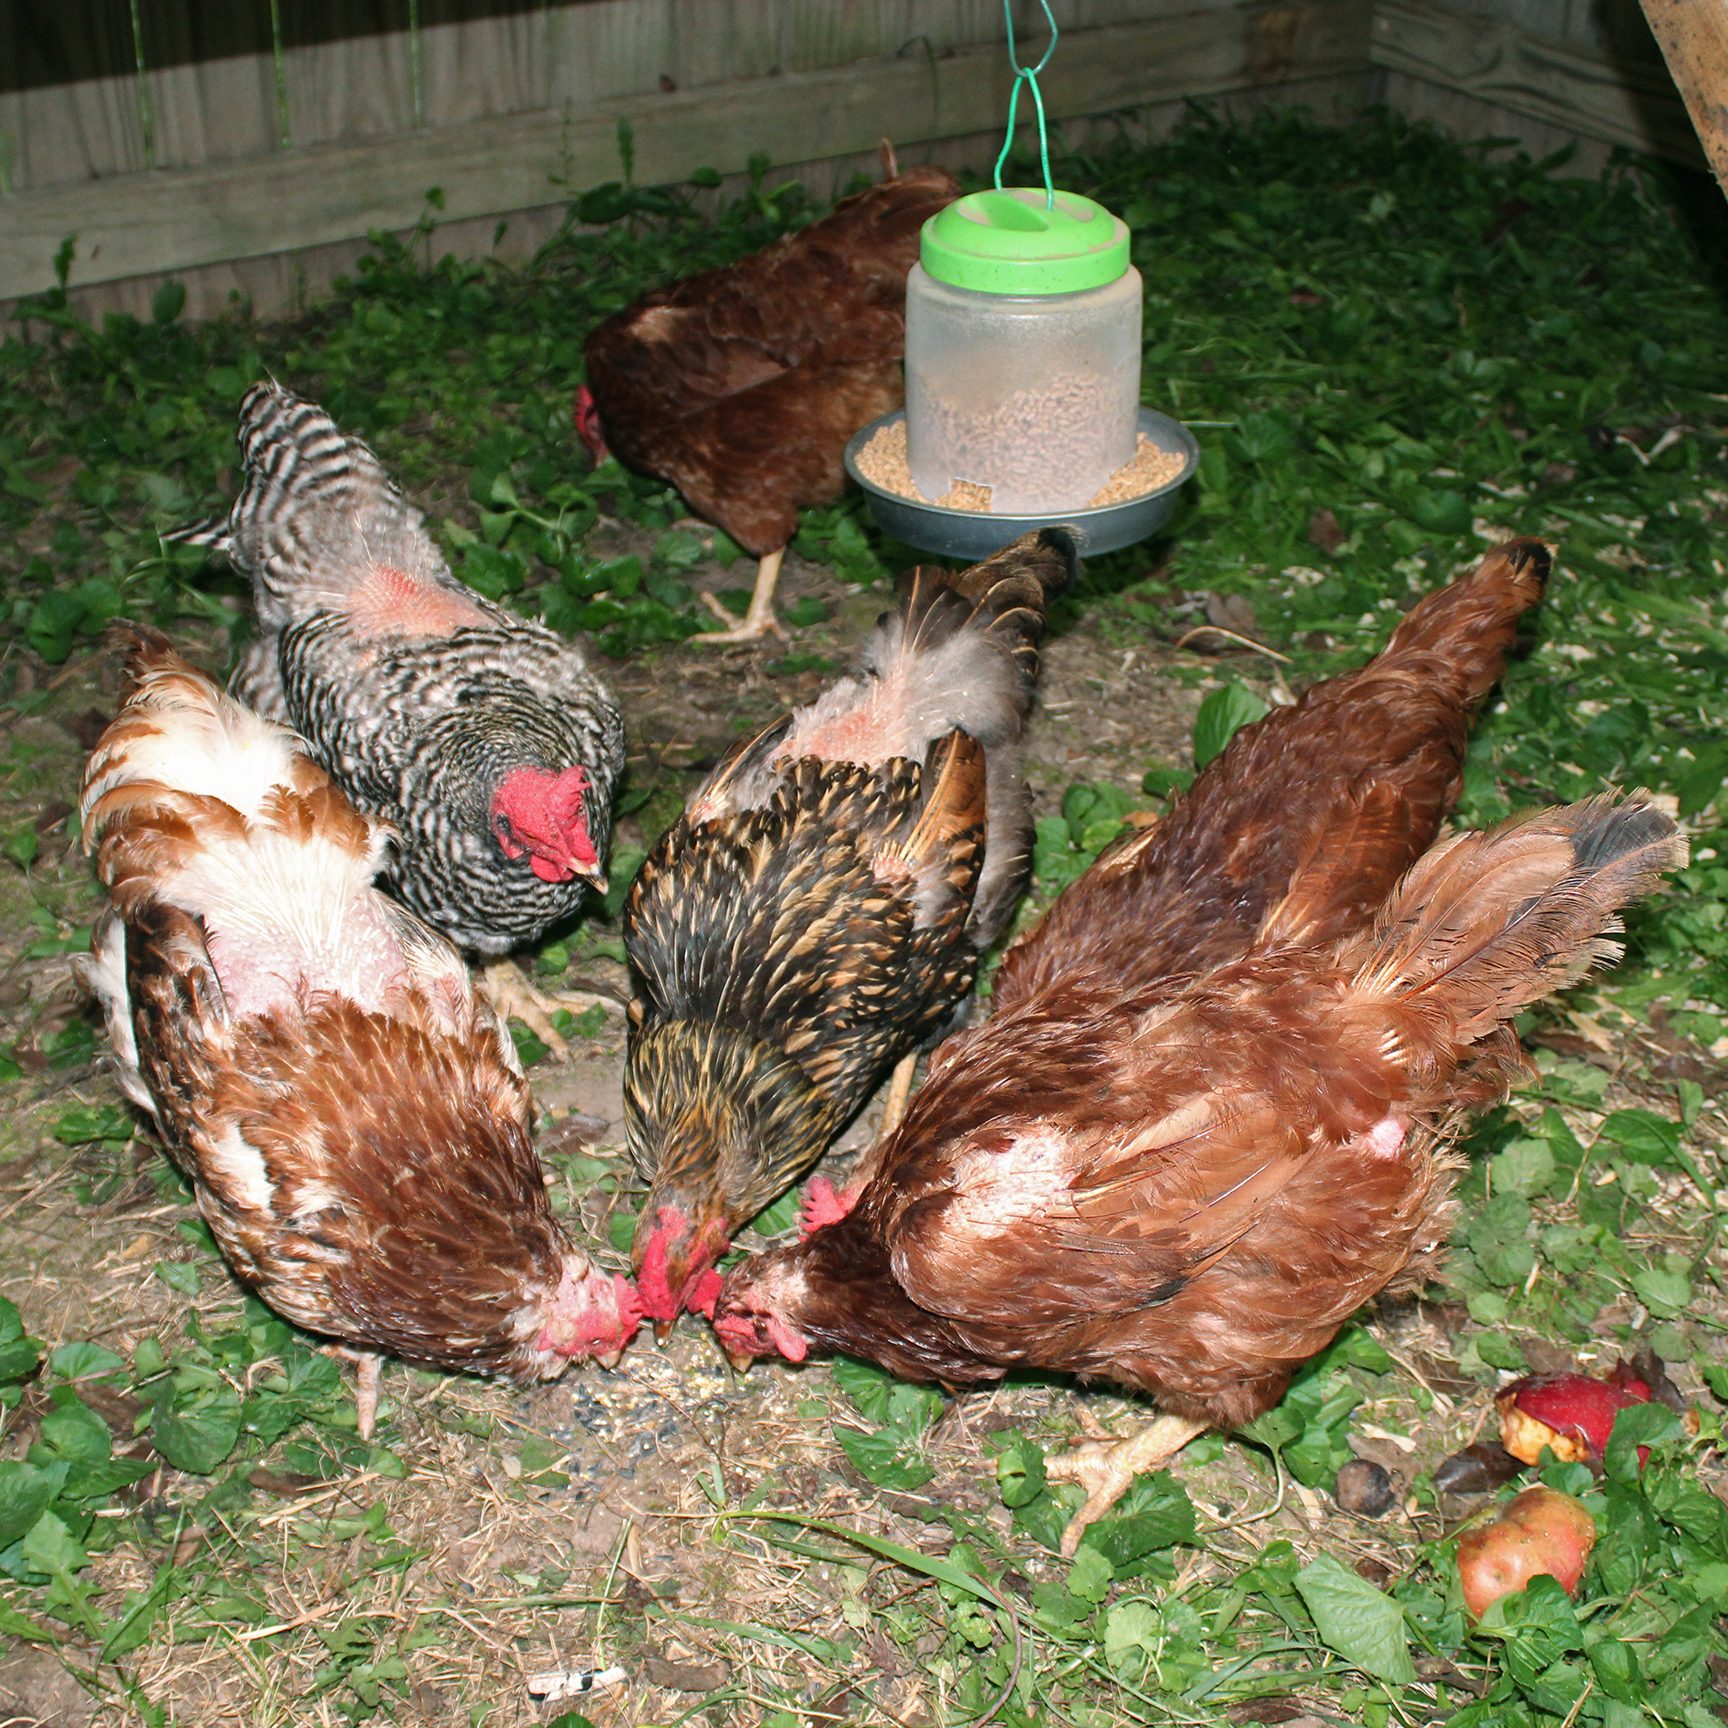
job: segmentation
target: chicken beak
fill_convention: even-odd
[[[577,879],[584,881],[593,889],[596,894],[603,898],[609,893],[609,880],[605,868],[597,862],[591,866],[577,866],[574,873]]]
[[[621,1348],[615,1348],[607,1351],[595,1351],[593,1359],[600,1367],[609,1370],[617,1367],[622,1358],[623,1352]]]
[[[675,1324],[674,1320],[655,1320],[653,1329],[657,1346],[664,1348],[673,1330]]]
[[[742,1375],[749,1372],[755,1360],[754,1356],[750,1352],[732,1350],[723,1346],[724,1353],[734,1371]]]

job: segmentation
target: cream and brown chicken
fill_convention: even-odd
[[[372,1427],[379,1352],[431,1367],[530,1380],[556,1375],[573,1357],[616,1353],[637,1329],[637,1309],[626,1279],[598,1270],[553,1216],[531,1137],[528,1093],[508,1035],[476,994],[456,949],[374,885],[390,832],[357,811],[292,734],[235,703],[152,632],[132,636],[123,705],[90,757],[83,790],[84,836],[110,898],[80,972],[103,1006],[121,1088],[154,1120],[234,1272],[280,1314],[360,1356],[360,1428]]]

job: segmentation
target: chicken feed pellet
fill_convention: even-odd
[[[937,500],[926,499],[914,483],[907,457],[907,436],[904,418],[881,427],[858,452],[857,468],[872,483],[899,496],[944,508],[979,513],[991,512],[991,487],[958,481]],[[1188,460],[1182,452],[1167,451],[1141,432],[1133,459],[1113,474],[1105,486],[1080,508],[1099,508],[1141,497],[1179,478]]]

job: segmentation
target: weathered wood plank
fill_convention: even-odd
[[[1696,133],[1719,184],[1728,189],[1728,10],[1717,4],[1688,3],[1684,0],[1642,0],[1644,11],[1671,74],[1685,102]]]
[[[153,118],[154,162],[160,168],[268,154],[278,147],[280,129],[269,0],[231,0],[217,8],[195,0],[154,0],[140,11],[144,84]]]
[[[687,92],[621,99],[601,115],[551,112],[492,119],[384,140],[291,150],[258,160],[118,178],[55,194],[23,194],[0,202],[0,300],[50,285],[53,250],[74,229],[98,242],[99,254],[74,280],[104,281],[322,245],[414,223],[430,187],[441,187],[449,220],[499,215],[561,201],[569,190],[618,175],[616,121],[627,118],[634,130],[638,181],[677,181],[699,165],[736,172],[758,151],[778,163],[801,163],[870,150],[887,127],[902,145],[990,130],[1004,113],[1009,76],[999,48],[961,50],[932,64],[911,56]],[[1370,0],[1299,0],[1181,15],[1148,23],[1068,33],[1044,81],[1047,107],[1057,117],[1102,113],[1185,97],[1362,70]]]
[[[425,123],[434,128],[502,114],[530,112],[550,105],[547,9],[543,6],[526,9],[516,0],[421,0],[420,11]]]
[[[1559,38],[1527,32],[1496,17],[1464,12],[1426,0],[1376,0],[1372,26],[1372,59],[1375,66],[1419,78],[1510,111],[1554,124],[1574,133],[1660,154],[1696,165],[1701,154],[1683,105],[1660,64],[1628,62]]]
[[[408,0],[296,0],[282,9],[285,78],[290,137],[296,147],[411,132],[417,121],[413,92],[413,57],[409,35],[410,11]]]
[[[144,169],[150,163],[149,146],[139,92],[130,12],[124,0],[66,0],[64,4],[27,6],[0,4],[0,123],[5,127],[7,148],[6,179],[10,189],[57,186]]]

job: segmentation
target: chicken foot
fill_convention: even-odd
[[[704,592],[701,599],[728,629],[700,634],[695,640],[705,644],[727,644],[756,640],[770,634],[784,638],[786,633],[773,611],[773,602],[785,549],[781,548],[761,558],[749,606],[742,622],[732,626],[732,616],[714,595]]]
[[[1120,1439],[1098,1438],[1084,1440],[1066,1452],[1047,1460],[1046,1471],[1051,1480],[1076,1482],[1087,1490],[1087,1499],[1068,1524],[1059,1547],[1064,1558],[1072,1558],[1085,1529],[1108,1512],[1127,1491],[1137,1475],[1163,1468],[1187,1443],[1206,1430],[1208,1424],[1162,1412],[1138,1432]]]
[[[539,989],[516,962],[506,958],[488,962],[477,969],[476,984],[500,1018],[519,1020],[538,1036],[559,1059],[569,1055],[569,1045],[552,1020],[558,1008],[577,1013],[595,1005],[618,1008],[619,1000],[600,991],[584,990],[549,992]]]

